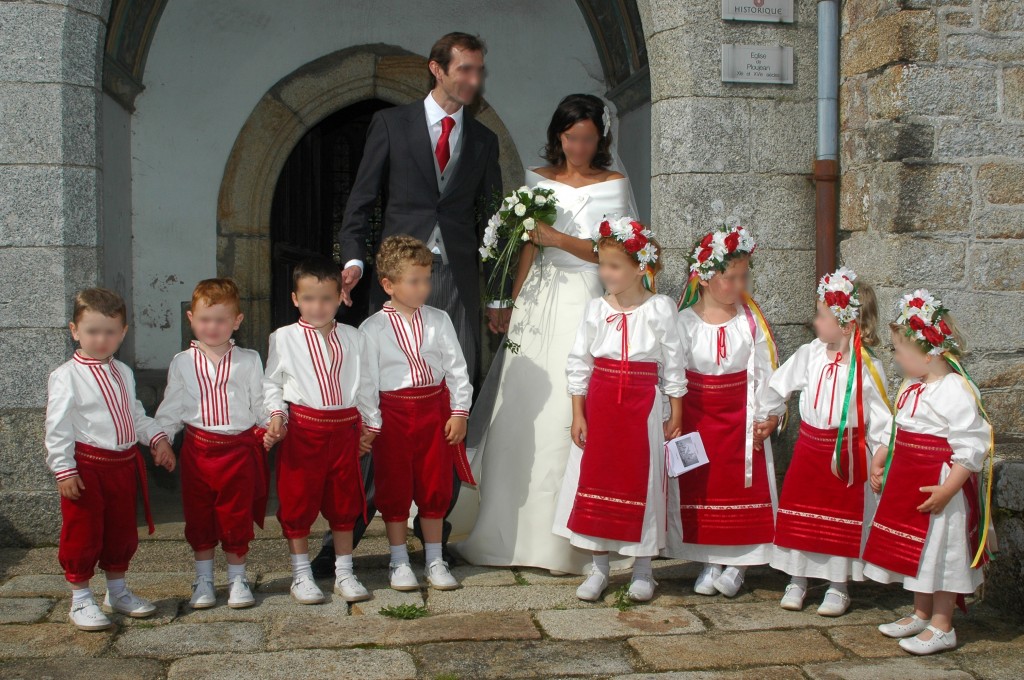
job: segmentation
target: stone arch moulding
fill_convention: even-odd
[[[270,328],[270,225],[271,205],[276,181],[291,151],[309,129],[334,112],[368,98],[377,98],[399,105],[423,98],[428,90],[427,58],[390,45],[365,45],[335,52],[306,64],[278,81],[258,102],[239,132],[227,161],[218,196],[217,215],[217,276],[232,277],[242,290],[245,320],[239,332],[239,342],[265,355]],[[482,97],[474,109],[474,116],[498,135],[503,178],[506,186],[518,186],[523,181],[523,168],[512,137],[493,108]]]

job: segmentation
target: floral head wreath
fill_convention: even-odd
[[[725,271],[727,257],[735,255],[752,253],[756,247],[756,243],[748,230],[742,226],[737,224],[732,226],[725,225],[705,235],[695,247],[690,259],[690,272],[703,280],[710,280],[715,273]]]
[[[845,267],[840,267],[836,271],[825,275],[820,279],[817,289],[818,299],[828,306],[841,325],[845,326],[858,318],[861,304],[856,283],[856,274],[851,270]]]
[[[959,346],[955,339],[951,328],[944,319],[949,310],[942,306],[942,302],[924,289],[919,289],[902,297],[898,303],[899,315],[896,320],[897,325],[906,326],[906,335],[917,342],[928,354],[940,355],[948,351],[959,352]]]
[[[621,243],[629,255],[636,259],[645,275],[644,285],[650,290],[654,291],[654,264],[657,260],[659,254],[656,246],[651,240],[654,234],[640,222],[629,216],[624,216],[613,219],[604,219],[599,226],[599,237],[595,241],[594,249],[597,253],[599,240],[603,238],[612,238]]]

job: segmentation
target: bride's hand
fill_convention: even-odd
[[[533,243],[538,246],[549,247],[559,247],[558,237],[561,236],[561,232],[559,232],[549,225],[542,222],[537,222],[535,228],[527,233]]]

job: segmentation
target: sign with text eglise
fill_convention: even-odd
[[[761,45],[722,44],[722,73],[721,78],[723,82],[772,84],[794,84],[793,65],[793,47]]]
[[[737,21],[767,22],[776,23],[794,23],[793,0],[721,0],[722,19]]]

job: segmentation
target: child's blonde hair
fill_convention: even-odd
[[[423,242],[411,236],[405,235],[396,235],[384,239],[379,248],[375,258],[378,280],[387,279],[391,281],[397,281],[409,266],[416,265],[428,267],[432,266],[434,258],[433,254]]]
[[[862,345],[869,347],[876,347],[881,343],[878,334],[878,320],[879,316],[875,291],[871,285],[858,278],[856,284],[859,303],[857,322],[860,330]]]
[[[955,346],[948,349],[949,353],[959,357],[968,351],[967,340],[960,330],[957,322],[951,313],[946,312],[941,318],[946,324],[950,330]],[[892,322],[889,325],[891,331],[903,341],[911,342],[916,346],[924,353],[928,353],[930,346],[927,348],[914,339],[912,329],[908,326]]]

